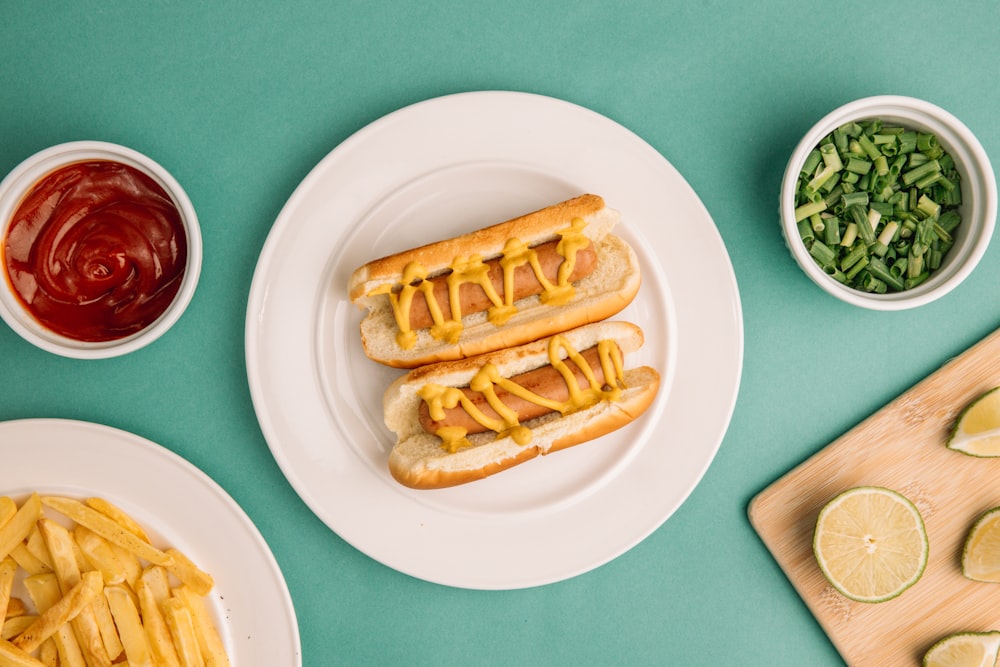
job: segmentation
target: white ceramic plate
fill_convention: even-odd
[[[597,567],[632,547],[665,521],[689,495],[713,459],[731,418],[742,367],[742,319],[738,292],[728,255],[710,216],[691,188],[664,158],[634,134],[603,116],[563,101],[524,93],[476,92],[434,99],[394,112],[356,133],[322,160],[296,189],[277,219],[260,255],[248,303],[246,346],[249,385],[262,430],[281,469],[307,505],[342,538],[376,560],[415,577],[452,586],[487,589],[521,588],[562,580]],[[638,298],[618,316],[644,328],[648,342],[634,359],[660,369],[664,388],[643,418],[610,436],[520,466],[477,483],[438,491],[412,491],[393,482],[386,469],[386,457],[395,439],[382,423],[381,393],[400,372],[379,366],[363,356],[358,334],[361,313],[347,301],[346,286],[352,270],[370,259],[522,214],[585,192],[600,194],[624,216],[618,232],[636,247],[645,276]]]
[[[266,543],[245,513],[223,489],[190,463],[161,446],[130,433],[93,423],[55,419],[32,419],[0,422],[0,494],[19,499],[33,491],[82,498],[98,496],[110,501],[137,519],[158,546],[179,548],[213,576],[217,584],[207,600],[233,665],[265,664],[283,667],[301,667],[300,641],[295,613],[282,575]]]

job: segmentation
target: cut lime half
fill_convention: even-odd
[[[947,448],[973,456],[982,457],[1000,457],[1000,386],[982,394],[970,403],[959,415],[947,442]]]
[[[925,569],[929,552],[928,541],[923,521],[916,507],[902,495],[887,488],[865,486],[847,490],[832,499],[819,513],[814,534],[813,549],[817,563],[830,584],[843,595],[858,602],[877,603],[894,598],[917,582]]]
[[[1000,582],[1000,506],[987,511],[978,517],[969,531],[964,544],[962,560],[962,572],[964,576],[975,581],[992,582]]]
[[[923,659],[923,667],[995,667],[1000,649],[1000,632],[966,632],[952,634],[940,640],[929,649]]]

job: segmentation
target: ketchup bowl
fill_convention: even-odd
[[[202,243],[196,212],[180,184],[157,162],[130,148],[106,142],[82,141],[60,144],[41,151],[23,161],[0,182],[0,266],[4,275],[0,289],[0,317],[21,337],[47,351],[71,358],[96,359],[122,355],[150,344],[164,334],[179,318],[194,295],[201,269]]]

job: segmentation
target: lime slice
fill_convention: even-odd
[[[962,565],[963,576],[973,580],[988,582],[1000,582],[1000,506],[987,511],[977,518],[968,534],[963,548]]]
[[[982,394],[971,403],[960,413],[947,443],[948,448],[973,456],[982,457],[1000,457],[1000,386]]]
[[[923,657],[923,667],[994,667],[1000,650],[1000,632],[965,632],[950,635],[942,639],[932,646]]]
[[[898,596],[922,576],[928,557],[928,541],[922,518],[914,505],[900,493],[881,487],[858,487],[846,491],[834,498],[821,510],[817,520],[813,545],[814,554],[820,569],[834,588],[850,599],[868,603],[882,602]]]

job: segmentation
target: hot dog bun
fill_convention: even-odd
[[[595,195],[585,195],[526,215],[454,238],[430,244],[369,262],[354,272],[348,286],[350,298],[360,308],[369,310],[361,324],[361,338],[366,355],[378,362],[398,368],[412,368],[429,363],[463,358],[525,343],[557,332],[608,318],[626,307],[635,297],[640,285],[640,269],[634,250],[622,239],[610,233],[621,217],[618,212],[605,206],[604,199]],[[461,320],[460,333],[453,342],[432,336],[430,327],[416,330],[413,346],[405,350],[396,338],[400,331],[388,292],[402,287],[404,269],[418,262],[430,280],[448,274],[457,258],[480,255],[484,261],[502,257],[508,240],[517,239],[532,247],[555,240],[576,221],[584,222],[581,233],[590,240],[597,254],[597,267],[593,273],[573,284],[573,297],[562,305],[544,304],[541,296],[531,296],[515,301],[516,312],[503,324],[493,324],[485,312],[466,314]]]
[[[596,438],[626,425],[640,416],[651,404],[658,390],[660,379],[657,371],[651,367],[628,368],[626,359],[623,390],[618,400],[602,400],[591,406],[565,415],[555,412],[522,424],[530,429],[530,442],[519,445],[511,435],[500,436],[492,431],[468,436],[470,445],[451,453],[442,446],[442,439],[423,430],[418,422],[417,413],[422,400],[417,392],[428,383],[457,387],[467,386],[472,378],[486,363],[495,364],[502,376],[509,378],[550,363],[548,338],[467,359],[424,366],[398,378],[386,391],[384,397],[384,416],[387,427],[397,434],[397,442],[390,453],[388,464],[392,476],[403,485],[421,489],[442,488],[478,480],[534,458]],[[589,349],[603,340],[614,339],[624,355],[641,347],[644,338],[640,327],[627,322],[605,321],[558,334],[576,351]]]

